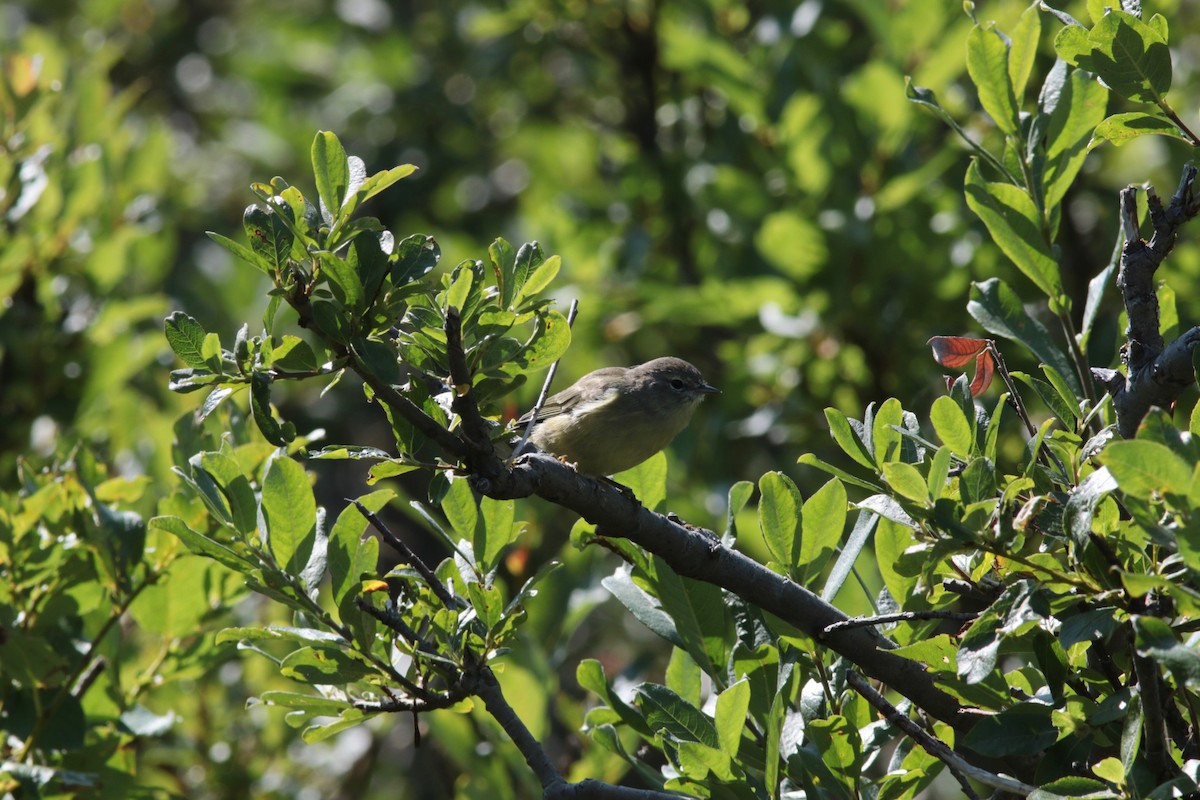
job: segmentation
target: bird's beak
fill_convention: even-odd
[[[703,383],[698,387],[698,391],[704,394],[718,394],[722,392],[715,387],[707,383]]]

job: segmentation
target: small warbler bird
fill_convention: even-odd
[[[689,422],[696,407],[706,394],[720,393],[718,389],[708,384],[695,366],[679,358],[663,357],[630,368],[608,367],[591,372],[566,389],[551,396],[538,412],[530,440],[538,449],[573,463],[581,474],[605,476],[631,468],[663,449]],[[533,411],[518,419],[518,426],[529,424]]]

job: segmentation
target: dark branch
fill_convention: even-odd
[[[1122,251],[1117,283],[1129,321],[1122,357],[1127,373],[1125,377],[1110,369],[1093,369],[1093,374],[1112,395],[1119,433],[1126,438],[1134,436],[1141,421],[1152,407],[1169,408],[1184,390],[1196,382],[1191,353],[1200,341],[1200,328],[1193,328],[1168,345],[1160,333],[1160,311],[1156,290],[1154,274],[1174,246],[1179,228],[1200,212],[1200,202],[1195,191],[1196,167],[1189,165],[1184,169],[1178,189],[1165,208],[1151,186],[1146,188],[1150,222],[1154,232],[1148,242],[1141,238],[1136,202],[1136,188],[1128,187],[1120,192],[1120,212],[1126,243]]]
[[[349,366],[372,390],[377,398],[431,441],[435,443],[446,453],[458,459],[465,457],[466,448],[461,441],[390,384],[378,378],[370,369],[360,355],[347,345],[338,343],[331,337],[325,336],[327,342],[339,359],[345,359]],[[300,326],[324,333],[315,320],[310,297],[297,285],[288,295],[288,302],[297,313]]]
[[[852,670],[847,670],[846,681],[889,721],[920,745],[926,751],[946,764],[968,797],[979,799],[966,778],[971,778],[1005,792],[1026,796],[1038,788],[1014,779],[992,773],[972,765],[943,742],[929,733],[900,711],[862,677]]]
[[[436,575],[402,540],[390,531],[377,515],[357,500],[350,500],[379,533],[386,542],[400,553],[407,563],[414,567],[446,607],[452,610],[458,608],[458,602]]]
[[[605,481],[579,474],[552,457],[537,452],[520,458],[509,472],[500,471],[490,480],[477,475],[472,479],[478,490],[499,500],[536,495],[575,511],[597,526],[597,534],[622,537],[665,559],[677,573],[722,587],[813,636],[875,678],[893,687],[934,717],[964,730],[975,721],[962,714],[959,700],[939,689],[920,663],[888,653],[895,645],[869,629],[855,628],[824,634],[825,628],[848,619],[845,614],[800,585],[777,574],[738,551],[723,546],[713,533],[681,525],[642,506],[639,502]]]
[[[591,799],[602,800],[679,800],[679,795],[656,791],[617,786],[594,780],[586,780],[576,784],[568,783],[555,767],[538,741],[520,719],[504,697],[501,686],[490,669],[481,665],[464,677],[472,692],[482,700],[487,710],[510,738],[542,785],[545,800]]]
[[[491,427],[480,413],[472,391],[473,376],[467,363],[462,337],[460,310],[450,305],[445,314],[444,330],[447,340],[447,348],[452,394],[452,409],[461,418],[463,438],[469,450],[468,465],[485,459],[494,452],[491,442]]]

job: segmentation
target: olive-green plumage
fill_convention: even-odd
[[[663,357],[631,368],[607,367],[587,374],[570,387],[550,397],[540,410],[529,440],[540,450],[559,456],[575,465],[579,472],[594,475],[610,475],[635,466],[661,450],[687,425],[696,407],[705,395],[720,391],[705,382],[699,370],[688,362],[672,357]],[[530,421],[532,414],[526,414],[517,423],[523,426]]]

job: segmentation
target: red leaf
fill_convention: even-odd
[[[934,359],[941,365],[950,368],[959,368],[966,365],[984,351],[988,344],[988,340],[964,337],[934,336],[927,343],[932,347]]]
[[[987,390],[994,376],[994,363],[990,351],[985,349],[976,357],[976,372],[970,386],[971,397],[977,397]]]

